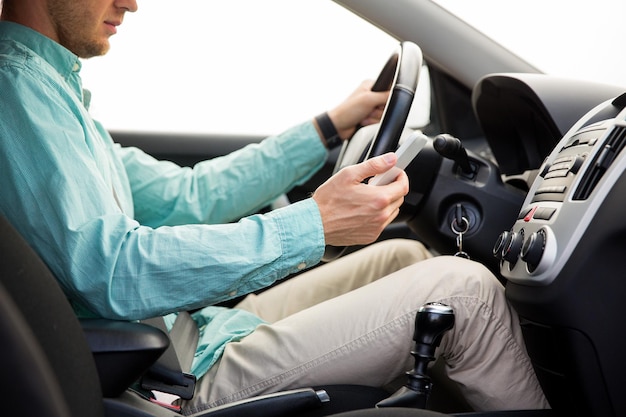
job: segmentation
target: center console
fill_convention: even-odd
[[[622,324],[623,313],[621,309],[626,302],[626,154],[626,95],[600,104],[584,116],[568,131],[543,163],[512,228],[502,233],[493,247],[494,254],[500,261],[500,273],[507,279],[506,296],[519,313],[528,350],[543,388],[553,408],[566,411],[572,415],[599,416],[626,416],[626,330]]]

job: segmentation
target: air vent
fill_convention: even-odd
[[[573,200],[586,200],[592,192],[604,174],[622,150],[626,144],[626,127],[620,126],[614,126],[604,143],[603,147],[595,156],[590,167],[585,173],[580,183],[573,196]]]

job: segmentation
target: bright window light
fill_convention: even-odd
[[[124,23],[111,41],[111,50],[106,56],[84,60],[83,73],[84,87],[92,91],[92,114],[110,130],[197,132],[247,134],[267,134],[276,133],[313,116],[339,103],[365,79],[376,77],[397,44],[396,40],[329,0],[242,0],[234,1],[178,0],[174,8],[171,1],[152,0],[139,3],[139,10],[134,14],[127,13]]]

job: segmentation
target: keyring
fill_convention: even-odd
[[[451,226],[450,224],[451,229],[455,234],[460,235],[461,235],[467,232],[469,228],[469,220],[465,217],[461,217],[462,221],[464,224],[464,230],[457,230],[456,226],[457,224],[457,220],[455,217],[452,221]]]

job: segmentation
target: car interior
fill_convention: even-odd
[[[379,0],[333,0],[338,4],[398,39],[398,45],[382,68],[376,88],[392,90],[381,124],[361,128],[343,147],[332,152],[325,166],[310,181],[286,193],[288,201],[300,201],[340,168],[398,148],[409,136],[421,135],[428,141],[406,169],[411,185],[398,219],[381,235],[381,239],[397,237],[422,240],[435,254],[466,256],[485,265],[505,284],[507,298],[519,314],[527,350],[551,409],[477,412],[463,402],[453,384],[438,373],[439,361],[427,371],[435,382],[427,402],[416,406],[377,406],[394,393],[378,388],[353,385],[310,387],[268,395],[219,407],[194,416],[443,416],[578,416],[617,417],[626,415],[626,359],[626,336],[619,329],[619,309],[626,292],[620,256],[626,251],[625,234],[626,175],[626,87],[546,75],[431,1],[394,0],[394,8]],[[6,415],[66,417],[90,416],[153,417],[181,415],[177,407],[161,403],[149,393],[153,390],[186,398],[193,395],[194,376],[187,374],[191,358],[177,357],[176,343],[195,343],[190,316],[181,313],[170,338],[158,320],[136,323],[105,320],[78,320],[48,268],[6,220],[0,217],[0,339],[2,343],[0,390]],[[222,155],[263,138],[254,136],[145,134],[139,132],[111,131],[115,140],[125,146],[136,146],[157,157],[186,166]],[[426,67],[431,91],[430,124],[417,128],[406,123],[420,76]],[[327,248],[325,263],[358,248]]]

